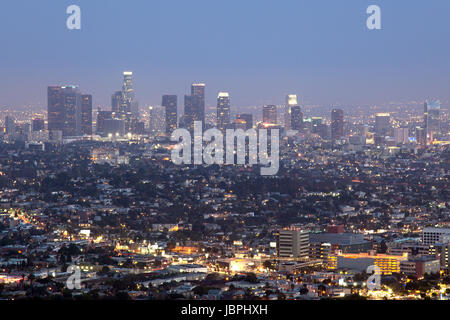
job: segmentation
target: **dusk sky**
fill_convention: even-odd
[[[178,103],[182,104],[184,94],[188,94],[191,82],[206,82],[207,104],[214,105],[218,90],[230,91],[233,106],[272,104],[283,104],[286,93],[298,93],[301,103],[328,105],[367,105],[393,101],[422,101],[428,98],[447,100],[450,96],[450,1],[446,0],[339,0],[258,0],[128,0],[2,0],[0,4],[0,59],[1,63],[0,92],[0,106],[17,107],[28,105],[46,107],[46,86],[60,84],[78,84],[83,93],[93,93],[94,105],[110,106],[110,97],[114,90],[121,90],[122,72],[128,70],[133,71],[137,99],[143,105],[161,104],[161,94],[179,94]],[[382,12],[382,30],[369,31],[366,27],[366,8],[372,4],[380,5]],[[72,4],[80,5],[82,12],[82,29],[70,31],[66,27],[66,7]]]

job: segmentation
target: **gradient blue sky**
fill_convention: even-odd
[[[0,5],[0,105],[13,107],[27,105],[46,106],[46,86],[53,84],[78,84],[84,93],[93,93],[95,105],[109,106],[111,93],[121,87],[121,71],[134,70],[136,94],[141,104],[160,104],[162,93],[179,94],[179,105],[191,82],[202,81],[207,83],[207,104],[214,104],[218,90],[230,91],[233,106],[259,105],[266,103],[282,104],[286,93],[298,93],[302,103],[327,105],[338,104],[342,105],[375,104],[392,101],[423,100],[434,97],[446,100],[450,95],[450,0],[271,0],[226,0],[1,0]],[[82,10],[82,31],[70,31],[66,29],[66,7],[71,4],[80,5]],[[366,29],[366,8],[371,4],[379,4],[382,10],[382,31],[370,31]]]

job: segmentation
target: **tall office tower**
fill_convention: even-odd
[[[131,113],[133,118],[136,119],[140,119],[140,115],[139,104],[137,101],[133,101],[131,105]]]
[[[167,109],[162,106],[150,106],[149,109],[149,131],[152,136],[160,136],[165,134],[166,132],[165,117],[166,119],[165,110]]]
[[[167,135],[169,136],[171,135],[173,131],[177,129],[177,95],[163,95],[162,100],[162,105],[165,109],[165,122],[166,128],[165,130]]]
[[[31,133],[31,124],[29,123],[23,123],[16,127],[16,133],[15,138],[18,140],[24,141],[28,141],[30,137]]]
[[[84,135],[92,135],[92,95],[82,95],[81,100],[82,98],[81,107],[81,134]]]
[[[194,121],[200,121],[205,122],[205,84],[201,83],[196,84],[192,84],[191,91],[191,96],[185,95],[184,108],[184,115],[183,122],[186,127],[192,131],[194,126]]]
[[[124,112],[131,113],[132,104],[134,101],[135,97],[135,93],[134,91],[132,78],[133,74],[132,72],[127,71],[123,73],[124,81],[123,79],[122,92],[122,108],[121,112]]]
[[[407,144],[409,140],[409,129],[407,128],[395,128],[394,131],[394,135],[395,143],[398,144]]]
[[[328,140],[329,138],[329,126],[327,124],[323,123],[321,123],[318,128],[318,133],[320,137],[324,140]]]
[[[120,111],[120,108],[122,104],[122,91],[117,91],[112,95],[111,102],[111,110],[116,113]]]
[[[65,122],[63,130],[63,136],[77,136],[81,135],[81,94],[77,87],[65,87],[65,107],[66,113]]]
[[[34,132],[43,131],[45,128],[45,123],[44,119],[36,118],[32,120],[32,131]]]
[[[192,84],[191,89],[191,94],[192,96],[196,96],[199,98],[196,112],[198,121],[202,121],[204,124],[205,120],[205,84],[203,83],[195,83],[197,84]]]
[[[198,106],[200,102],[200,98],[198,96],[186,95],[185,94],[184,103],[184,121],[183,121],[186,128],[192,131],[194,125],[194,121],[200,121],[197,114]]]
[[[97,115],[97,119],[96,130],[97,134],[101,135],[105,135],[106,134],[105,129],[105,121],[108,120],[112,120],[113,118],[113,112],[111,111],[103,111],[99,108]]]
[[[304,117],[303,122],[303,130],[308,133],[312,133],[312,120],[309,116],[309,119],[308,117]]]
[[[334,141],[338,139],[341,139],[344,135],[344,111],[341,109],[333,109],[331,113],[331,139]]]
[[[65,117],[64,104],[64,97],[63,88],[60,86],[49,86],[48,89],[48,131],[62,131],[64,126]]]
[[[277,240],[277,255],[280,257],[303,258],[308,258],[309,254],[309,232],[295,227],[287,228],[278,231]]]
[[[291,129],[294,130],[303,130],[303,114],[301,111],[301,107],[299,106],[292,106],[291,109],[290,115]]]
[[[426,101],[424,107],[424,127],[426,131],[427,137],[427,143],[432,141],[434,137],[438,136],[441,132],[440,109],[441,109],[440,100],[434,100],[432,101]]]
[[[390,131],[391,127],[390,122],[391,118],[389,113],[377,113],[375,119],[375,134],[380,137],[388,135]]]
[[[13,117],[7,116],[5,118],[5,128],[6,132],[5,133],[9,135],[14,135],[16,130],[15,120]]]
[[[425,129],[420,127],[416,127],[415,130],[415,135],[417,144],[422,145],[420,146],[425,146],[426,144],[426,133]]]
[[[77,86],[50,86],[48,89],[48,131],[61,131],[63,137],[80,135],[81,131],[81,94]]]
[[[363,124],[359,126],[359,132],[360,136],[365,137],[367,137],[369,133],[369,126],[365,124]]]
[[[311,120],[311,133],[316,134],[320,134],[322,123],[322,117],[312,117]]]
[[[298,106],[298,102],[297,95],[293,94],[290,94],[286,96],[285,113],[284,117],[285,119],[285,129],[288,130],[294,129],[292,127],[292,108]]]
[[[277,124],[277,109],[275,105],[267,105],[263,106],[263,121],[264,123],[273,124]]]
[[[217,128],[223,132],[230,126],[230,97],[228,92],[219,92],[217,100]]]
[[[242,113],[244,114],[238,114],[236,117],[237,120],[241,120],[245,122],[245,126],[246,130],[251,129],[253,126],[253,116],[252,114],[248,114]]]
[[[139,119],[139,106],[135,98],[135,93],[132,79],[133,73],[129,71],[123,72],[123,77],[122,94],[121,103],[119,108],[119,112],[116,113],[116,118],[121,119],[125,121],[125,129],[127,133],[131,132],[133,128],[132,124],[137,119]]]

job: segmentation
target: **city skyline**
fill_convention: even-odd
[[[304,101],[302,96],[297,94],[287,93],[285,95],[278,98],[277,103],[251,104],[240,107],[233,103],[229,104],[233,114],[258,112],[267,106],[273,106],[279,109],[289,105],[289,102],[282,100],[290,96],[295,96],[298,101],[298,106],[308,109],[313,112],[315,110],[321,113],[330,111],[336,107],[344,109],[350,109],[356,107],[364,109],[367,108],[369,113],[371,108],[380,108],[386,111],[386,108],[406,106],[411,107],[411,106],[423,108],[427,101],[439,101],[441,111],[448,112],[448,100],[437,97],[426,96],[419,100],[409,100],[392,102],[388,102],[377,104],[358,105],[340,104],[320,104]],[[161,102],[161,97],[172,96],[181,98],[181,104],[177,104],[177,113],[182,116],[185,112],[185,104],[182,97],[190,97],[186,93],[178,94],[173,94],[178,91],[176,90],[167,90],[159,96],[159,102],[152,104],[141,103],[135,100],[130,106],[130,112],[134,107],[133,117],[138,113],[148,109],[148,107],[164,107],[164,102]],[[110,89],[109,101],[104,104],[98,104],[95,96],[90,94],[93,113],[99,109],[116,112],[121,108],[120,101],[124,87],[122,90],[116,91]],[[211,100],[212,96],[216,97],[213,102],[204,105],[205,114],[207,113],[216,112],[217,104],[217,95],[226,92],[234,100],[234,96],[232,92],[221,90],[214,92],[210,92],[209,88],[209,84],[202,82],[192,82],[188,87],[192,94],[193,86],[200,84],[204,87],[204,96],[203,100]],[[4,111],[8,110],[12,112],[17,111],[27,111],[37,112],[46,111],[48,107],[48,97],[45,93],[45,103],[38,107],[34,106],[23,106],[17,108],[0,104],[0,110]],[[63,82],[58,84],[46,85],[45,90],[49,87],[75,87],[83,91],[79,85],[72,82]],[[130,71],[121,71],[120,73],[126,78],[125,74],[130,73],[134,80],[134,72]],[[287,116],[279,114],[279,117],[284,119]],[[134,96],[136,90],[133,89],[133,99],[136,100]],[[96,90],[88,89],[87,91],[92,92]],[[122,82],[122,88],[126,83]],[[119,79],[116,73],[115,77]]]

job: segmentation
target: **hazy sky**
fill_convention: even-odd
[[[78,84],[83,92],[94,94],[94,105],[110,105],[110,94],[121,87],[122,71],[129,70],[134,72],[136,95],[141,104],[161,104],[161,94],[178,94],[180,105],[192,82],[201,81],[207,83],[207,103],[213,105],[219,90],[230,91],[233,106],[261,105],[265,103],[282,104],[287,93],[297,93],[303,103],[339,105],[374,104],[391,101],[423,100],[434,97],[446,100],[450,95],[450,0],[271,0],[68,0],[1,0],[0,5],[0,105],[10,106],[37,105],[46,106],[46,86],[54,84]],[[382,31],[369,31],[366,27],[366,10],[369,4],[378,4],[382,10]],[[66,7],[72,4],[80,5],[82,12],[82,31],[71,31],[66,28]]]

